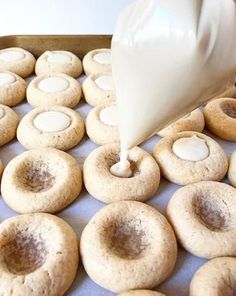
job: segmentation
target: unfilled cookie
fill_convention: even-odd
[[[168,180],[179,185],[185,185],[196,182],[209,180],[216,181],[222,180],[227,172],[228,166],[228,160],[224,151],[216,141],[209,137],[203,134],[194,132],[181,132],[169,137],[165,137],[158,142],[154,148],[153,154],[159,165],[163,176]]]
[[[82,64],[79,58],[74,54],[72,52],[60,50],[55,50],[53,51],[46,51],[37,59],[35,67],[35,71],[36,75],[40,75],[45,74],[56,72],[64,73],[71,76],[75,78],[81,75],[82,71]]]
[[[103,145],[109,143],[120,142],[119,131],[117,125],[118,125],[117,110],[115,105],[111,103],[107,103],[99,105],[90,111],[86,119],[86,131],[90,139],[94,142],[99,145]]]
[[[194,275],[192,280],[190,284],[190,291],[189,296],[219,296],[217,295],[227,296],[236,295],[236,258],[230,257],[219,257],[221,258],[216,258],[209,261],[200,267]]]
[[[221,98],[212,101],[208,103],[204,109],[204,114],[207,128],[214,134],[221,138],[225,140],[232,141],[236,141],[236,100],[232,98]]]
[[[88,75],[100,73],[110,73],[111,71],[111,50],[107,48],[102,48],[104,49],[97,49],[93,50],[86,54],[83,60],[83,64],[84,72]]]
[[[30,112],[24,116],[19,125],[17,129],[17,139],[25,148],[30,149],[42,147],[49,147],[56,148],[62,150],[67,150],[77,145],[81,140],[84,134],[84,123],[79,113],[69,108],[62,106],[53,106],[51,107],[38,107]]]
[[[196,109],[189,114],[183,117],[175,122],[174,123],[158,132],[157,134],[162,137],[169,136],[171,136],[179,132],[187,131],[191,131],[202,132],[204,128],[205,124],[204,117],[202,112],[200,109]]]
[[[16,74],[12,72],[4,71],[6,72],[0,72],[0,104],[3,104],[9,106],[14,106],[21,102],[21,101],[25,99],[26,91],[26,85],[27,87],[25,80]]]
[[[8,48],[0,50],[0,71],[9,71],[15,73],[24,78],[30,76],[34,71],[35,63],[35,59],[33,55],[29,52],[22,48],[14,47],[10,47],[12,48]]]
[[[61,210],[73,202],[80,192],[82,188],[82,176],[80,168],[76,160],[68,154],[59,150],[52,148],[40,148],[24,152],[11,160],[6,167],[2,176],[1,191],[4,200],[10,208],[17,212],[22,213],[44,212],[53,213]]]
[[[7,143],[12,140],[15,136],[16,135],[16,131],[19,121],[19,119],[17,113],[9,107],[4,105],[0,104],[0,136],[1,134],[0,141],[0,146],[1,146]]]
[[[84,267],[89,276],[98,284],[106,289],[119,293],[132,289],[153,288],[166,279],[171,273],[175,264],[177,252],[177,247],[174,232],[164,216],[155,209],[143,203],[132,201],[123,201],[114,203],[105,207],[95,214],[83,230],[81,238],[81,255]]]
[[[179,242],[187,251],[197,256],[207,258],[212,258],[222,256],[236,256],[236,231],[235,227],[236,223],[236,189],[227,184],[209,181],[204,181],[182,187],[176,191],[169,202],[167,209],[167,216],[174,229]]]
[[[120,148],[119,144],[107,144],[96,149],[90,153],[84,163],[83,170],[84,181],[86,189],[93,197],[106,203],[110,203],[122,200],[128,200],[145,201],[154,196],[159,186],[160,180],[160,170],[154,158],[148,153],[139,147],[135,147],[129,151],[128,158],[131,164],[132,177],[126,178],[117,177],[111,173],[110,168],[119,161]]]
[[[42,213],[28,214],[16,216],[5,220],[0,225],[0,295],[29,295],[40,296],[45,295],[49,296],[62,295],[69,289],[75,277],[79,258],[77,236],[71,227],[62,219],[52,215]]]
[[[79,102],[81,97],[81,87],[78,81],[68,75],[61,73],[53,73],[51,74],[46,74],[38,76],[31,81],[27,89],[27,99],[28,103],[34,107],[43,106],[49,106],[60,105],[72,108],[76,106]]]
[[[110,103],[115,101],[115,93],[113,81],[112,77],[110,73],[96,73],[98,74],[93,74],[87,77],[84,81],[82,85],[83,91],[84,96],[87,103],[92,106],[96,106],[102,104]]]

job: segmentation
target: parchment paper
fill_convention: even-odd
[[[172,274],[163,284],[159,285],[156,289],[170,296],[187,296],[190,281],[194,273],[206,260],[198,258],[188,253],[179,246],[178,253],[178,257],[175,269]],[[71,225],[80,238],[82,230],[94,214],[106,205],[92,197],[83,189],[76,201],[64,210],[57,214]],[[100,287],[91,280],[86,274],[83,268],[80,259],[80,262],[77,275],[70,289],[66,295],[75,296],[110,296],[114,294]],[[164,214],[168,202],[172,195],[180,186],[170,183],[162,178],[159,189],[155,196],[147,202]],[[81,143],[76,147],[67,152],[77,159],[82,167],[84,160],[91,151],[95,149],[97,145],[93,143],[85,136]],[[0,156],[5,166],[13,158],[25,150],[17,140],[14,140],[0,148]],[[0,197],[0,221],[1,221],[17,214],[9,208]],[[220,139],[213,136],[208,132],[205,133],[214,138],[224,149],[228,156],[236,149],[236,144],[220,140]],[[13,108],[21,118],[33,108],[25,101]],[[160,138],[155,136],[140,146],[151,153],[154,146]],[[81,100],[76,110],[85,118],[91,107]],[[82,81],[85,78],[83,77],[78,80]],[[31,77],[28,81],[32,79]]]

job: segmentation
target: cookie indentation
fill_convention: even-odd
[[[0,74],[0,87],[4,86],[2,87],[4,87],[9,85],[15,82],[16,80],[16,79],[13,74],[9,73],[3,73],[5,72],[1,73]]]
[[[121,258],[132,259],[137,259],[143,256],[145,251],[149,245],[147,235],[142,225],[142,221],[133,219],[128,221],[116,221],[110,224],[107,228],[108,237],[107,240],[108,245],[114,254]]]
[[[110,91],[114,90],[114,86],[112,76],[110,75],[102,75],[95,79],[95,82],[97,86],[101,89],[106,91]]]
[[[107,162],[110,173],[116,177],[119,177],[117,176],[111,172],[111,167],[116,164],[120,161],[120,159],[119,155],[113,155],[109,154],[111,155],[107,155],[107,157],[105,157],[106,161]],[[135,161],[129,160],[130,166],[131,172],[132,170],[132,175],[127,178],[130,178],[134,177],[140,174],[139,166],[138,165]]]
[[[49,167],[45,164],[41,163],[37,163],[35,164],[29,164],[25,166],[23,170],[19,173],[21,183],[23,183],[27,188],[29,190],[33,192],[40,192],[49,190],[54,184],[55,178],[55,176],[51,173]]]
[[[12,273],[18,275],[25,275],[31,273],[41,267],[44,263],[46,259],[47,254],[47,250],[44,242],[42,238],[33,235],[26,232],[21,232],[16,234],[16,235],[4,248],[4,259],[7,269]]]
[[[224,102],[221,106],[223,112],[228,116],[232,118],[236,119],[236,104],[235,104],[231,102]]]
[[[138,166],[138,163],[134,161],[130,161],[130,167],[132,171],[132,176],[130,177],[134,177],[140,174],[141,173]]]
[[[115,105],[111,105],[111,106],[106,107],[102,109],[99,115],[99,118],[101,122],[107,125],[113,126],[117,126],[118,124],[117,107]]]
[[[53,111],[47,111],[40,113],[34,118],[33,123],[35,127],[39,130],[47,133],[50,132],[58,132],[66,130],[70,125],[71,123],[71,119],[68,115],[63,112],[57,111],[51,110]]]
[[[70,63],[72,59],[69,55],[64,53],[48,52],[48,54],[47,61],[51,63],[62,63],[60,64],[66,63]]]
[[[209,198],[203,197],[198,197],[196,200],[196,213],[199,218],[200,221],[209,229],[213,231],[224,231],[229,229],[230,221],[230,213],[227,204],[224,200],[218,201]]]
[[[70,84],[68,80],[67,79],[63,77],[52,76],[50,77],[46,77],[41,80],[38,84],[38,89],[46,93],[51,93],[60,92],[64,91],[69,88]]]
[[[175,155],[179,158],[183,160],[192,161],[202,161],[206,159],[209,155],[209,148],[205,139],[200,138],[196,135],[194,135],[190,137],[182,137],[176,140],[173,145],[172,149]]]
[[[0,59],[6,62],[13,62],[21,60],[25,58],[25,56],[24,52],[16,50],[6,50],[6,51],[1,53],[0,55]]]
[[[100,64],[107,65],[111,64],[111,56],[110,52],[98,52],[100,53],[96,53],[93,57],[93,58],[96,62]]]

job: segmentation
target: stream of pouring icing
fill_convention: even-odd
[[[222,93],[234,84],[236,69],[236,6],[234,0],[191,0],[180,0],[176,1],[168,0],[138,0],[124,11],[120,17],[112,41],[112,70],[117,99],[118,118],[121,146],[120,162],[110,170],[118,176],[126,176],[131,174],[128,162],[128,150],[139,144],[151,135],[208,100],[217,96]]]

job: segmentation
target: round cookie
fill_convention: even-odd
[[[40,296],[45,295],[49,296],[62,295],[69,289],[75,277],[79,258],[77,236],[71,227],[60,218],[52,215],[41,213],[29,214],[16,216],[5,220],[0,225],[0,295],[29,295]]]
[[[185,185],[196,182],[210,180],[215,181],[219,181],[223,179],[228,169],[228,160],[224,151],[216,141],[209,137],[203,134],[194,132],[183,132],[161,139],[154,148],[153,154],[159,165],[163,176],[168,180],[179,185]]]
[[[236,103],[235,99],[231,98],[219,98],[208,103],[204,109],[204,113],[206,124],[206,126],[212,133],[225,140],[232,141],[236,141]]]
[[[68,154],[59,150],[52,148],[40,148],[38,149],[30,150],[23,153],[12,159],[5,168],[2,178],[1,187],[1,192],[4,200],[10,208],[17,212],[22,213],[44,212],[53,213],[61,210],[73,202],[80,192],[82,188],[82,176],[80,168],[76,160]]]
[[[221,258],[216,258],[209,261],[200,267],[194,275],[190,284],[190,291],[189,296],[214,296],[218,295],[227,296],[236,295],[236,258],[230,257],[219,257]]]
[[[97,105],[109,103],[115,101],[115,93],[114,86],[111,74],[109,73],[96,73],[98,74],[93,74],[87,77],[84,81],[82,85],[82,86],[84,97],[87,103],[92,106],[97,106]]]
[[[99,145],[103,145],[108,143],[119,142],[120,140],[118,126],[117,128],[118,123],[116,107],[114,104],[110,103],[108,104],[103,104],[96,107],[90,111],[86,119],[86,131],[90,139],[94,142]]]
[[[79,102],[81,97],[81,87],[78,81],[68,75],[61,73],[53,73],[51,74],[47,74],[38,76],[31,81],[27,89],[27,99],[28,103],[34,107],[43,106],[49,106],[60,105],[72,108],[76,106]]]
[[[227,184],[210,181],[203,181],[180,188],[174,194],[169,202],[167,209],[167,216],[174,229],[179,242],[187,251],[199,257],[210,258],[222,256],[236,256],[236,231],[235,227],[236,223],[236,189]]]
[[[26,85],[27,87],[25,80],[16,74],[12,72],[4,71],[6,72],[0,72],[0,104],[3,104],[9,106],[14,106],[21,102],[21,101],[25,99],[26,91]]]
[[[187,131],[191,131],[202,132],[204,128],[205,124],[204,117],[202,111],[198,108],[187,115],[178,120],[160,131],[156,134],[162,137],[169,136],[171,136],[179,132]]]
[[[111,50],[107,48],[103,48],[101,49],[96,49],[89,52],[84,56],[83,61],[83,65],[84,71],[86,74],[88,76],[92,74],[105,73],[110,73],[111,71]]]
[[[83,169],[84,183],[87,190],[93,197],[106,203],[110,203],[122,200],[128,200],[145,201],[152,197],[156,192],[159,186],[160,178],[160,170],[154,158],[148,153],[139,147],[135,147],[129,151],[128,159],[131,164],[132,176],[128,178],[117,177],[110,172],[110,168],[119,160],[120,147],[119,144],[107,144],[96,149],[90,153],[84,163]]]
[[[16,131],[19,121],[19,119],[17,113],[9,107],[4,105],[0,104],[0,136],[1,134],[0,141],[0,146],[1,146],[7,143],[12,140],[15,136],[16,135]]]
[[[230,158],[229,167],[228,174],[228,178],[230,182],[232,185],[232,186],[236,187],[236,151],[234,151],[231,156]]]
[[[46,51],[37,59],[35,67],[35,71],[36,75],[40,75],[45,74],[56,72],[63,73],[71,76],[75,78],[81,75],[82,71],[82,64],[79,58],[74,54],[72,52],[59,50],[54,50],[56,51]]]
[[[84,123],[79,113],[69,108],[62,106],[53,106],[51,107],[38,107],[30,112],[24,116],[19,125],[17,129],[17,139],[25,148],[30,149],[42,147],[49,147],[56,148],[62,150],[67,150],[77,145],[81,140],[84,134]]]
[[[128,291],[121,293],[118,295],[116,296],[167,296],[164,294],[156,291],[146,290],[131,290],[129,291]]]
[[[114,203],[103,208],[91,219],[82,232],[80,248],[84,267],[89,276],[98,284],[108,290],[118,293],[132,289],[152,288],[165,280],[171,273],[175,264],[177,252],[177,247],[174,232],[164,216],[155,209],[143,203],[132,201],[124,201]]]
[[[14,47],[10,47],[12,48],[8,48],[0,50],[0,71],[9,71],[15,73],[24,78],[30,76],[34,71],[35,63],[35,59],[33,55],[29,52],[22,48]]]

